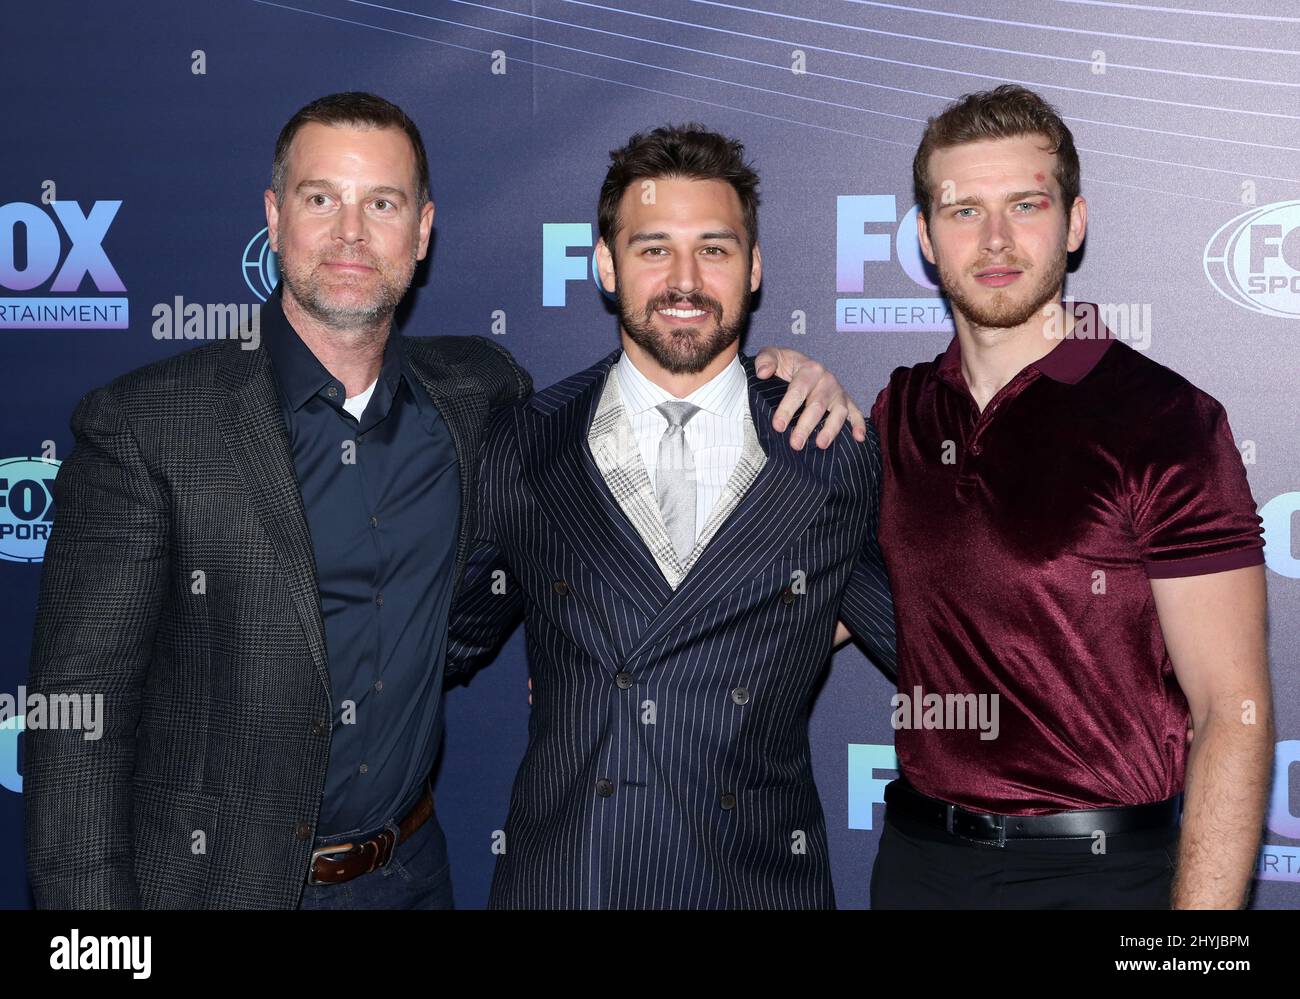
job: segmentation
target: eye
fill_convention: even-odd
[[[717,257],[718,256],[726,256],[726,251],[723,247],[717,246],[708,246],[703,248],[702,252],[708,255]]]
[[[392,203],[386,199],[376,199],[373,204],[378,210],[383,211],[393,207]]]
[[[313,207],[324,207],[328,202],[328,197],[320,193],[309,195],[308,200],[308,204]]]
[[[963,213],[969,212],[973,212],[976,210],[971,207],[965,207],[959,209],[954,213],[954,217],[970,217],[968,216],[963,216]]]
[[[1023,207],[1027,207],[1032,210],[1036,210],[1038,206],[1036,203],[1028,201],[1022,201],[1016,205],[1017,210],[1018,209]]]
[[[668,253],[665,247],[651,246],[653,247],[648,247],[643,251],[643,255],[648,256],[656,256]]]

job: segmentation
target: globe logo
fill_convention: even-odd
[[[268,229],[264,227],[250,239],[243,252],[243,273],[246,284],[259,301],[264,302],[269,298],[279,281],[278,256],[270,249]]]
[[[1219,294],[1238,305],[1257,313],[1281,318],[1300,319],[1300,200],[1250,208],[1221,226],[1210,239],[1204,251],[1203,264],[1206,275]]]

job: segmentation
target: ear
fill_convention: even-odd
[[[1071,207],[1068,222],[1067,249],[1072,252],[1080,247],[1086,234],[1087,216],[1087,205],[1084,197],[1078,196]]]
[[[278,238],[278,207],[273,190],[268,188],[264,192],[264,207],[267,224],[269,249],[273,252],[279,253]]]
[[[762,259],[760,246],[756,243],[753,248],[752,255],[750,282],[750,292],[756,292],[761,285],[762,273]]]
[[[419,222],[419,240],[417,256],[417,260],[423,260],[427,253],[431,230],[435,215],[435,205],[431,199],[421,208]]]
[[[616,292],[616,276],[613,256],[603,237],[598,241],[595,249],[597,268],[601,284],[605,291],[611,294]]]
[[[922,210],[917,213],[917,229],[918,241],[924,257],[932,265],[937,266],[928,228],[927,214]]]

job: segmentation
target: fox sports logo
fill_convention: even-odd
[[[1300,319],[1300,201],[1289,201],[1251,208],[1228,221],[1213,234],[1204,251],[1204,270],[1211,283],[1221,295],[1243,308],[1272,317]]]

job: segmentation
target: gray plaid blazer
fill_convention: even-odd
[[[103,695],[102,738],[90,741],[79,731],[34,729],[25,733],[25,845],[31,887],[38,906],[60,908],[293,908],[306,877],[330,751],[330,682],[313,551],[269,358],[263,350],[242,351],[237,340],[209,344],[126,375],[82,398],[70,423],[77,441],[53,484],[57,513],[44,564],[30,666],[29,692]],[[457,587],[468,552],[482,433],[492,410],[529,396],[532,382],[504,350],[482,337],[406,338],[411,367],[448,424],[459,461],[462,513],[455,570]]]

